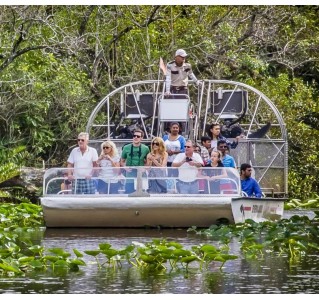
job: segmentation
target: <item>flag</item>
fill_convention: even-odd
[[[166,75],[167,71],[166,67],[162,58],[161,56],[160,59],[160,65],[159,65],[161,70],[162,70],[164,75]]]

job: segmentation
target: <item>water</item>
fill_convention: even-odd
[[[78,272],[60,273],[42,273],[36,272],[31,274],[26,278],[0,278],[0,293],[5,293],[72,294],[100,294],[104,293],[115,294],[202,294],[206,293],[223,294],[256,293],[260,294],[315,293],[319,293],[319,256],[305,256],[297,266],[290,266],[286,257],[278,257],[268,253],[263,259],[255,260],[244,259],[240,252],[238,242],[232,241],[230,253],[240,255],[239,259],[226,262],[223,269],[219,269],[220,263],[211,264],[209,270],[201,271],[194,265],[186,275],[184,271],[179,270],[157,274],[146,272],[142,272],[135,268],[123,265],[122,269],[105,268],[99,271],[93,257],[85,255],[84,259],[87,265]],[[46,247],[61,247],[70,252],[75,248],[81,251],[97,249],[100,243],[110,243],[114,248],[119,249],[129,244],[133,241],[146,242],[156,238],[176,241],[182,244],[187,248],[200,243],[209,243],[207,239],[188,233],[184,230],[126,229],[46,229],[42,243]]]

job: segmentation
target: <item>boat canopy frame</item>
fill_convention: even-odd
[[[233,133],[241,130],[245,137],[239,140],[238,146],[234,149],[230,149],[230,153],[235,159],[237,166],[245,162],[250,163],[254,169],[254,177],[264,189],[273,196],[283,197],[288,194],[288,148],[286,126],[281,114],[273,102],[259,90],[244,83],[227,80],[202,80],[202,84],[198,87],[190,80],[187,95],[175,95],[165,96],[165,80],[146,80],[128,83],[114,90],[101,99],[92,112],[87,122],[86,129],[90,136],[90,145],[99,150],[100,143],[106,140],[112,140],[117,146],[121,154],[122,146],[132,142],[131,132],[137,127],[142,129],[145,133],[143,143],[149,144],[155,136],[162,136],[167,132],[170,121],[177,121],[181,124],[182,130],[181,134],[187,139],[191,139],[200,142],[200,138],[205,135],[209,135],[209,126],[216,121],[222,125],[222,133],[230,140],[234,139]],[[180,115],[175,118],[162,118],[163,111],[172,116],[173,111]],[[165,111],[161,107],[165,101],[172,103],[171,109],[165,102]]]

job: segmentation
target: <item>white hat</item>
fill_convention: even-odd
[[[186,57],[187,55],[186,51],[182,49],[178,49],[175,54],[175,58],[177,56]]]

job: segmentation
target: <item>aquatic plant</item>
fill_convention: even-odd
[[[280,255],[287,255],[290,264],[294,264],[298,263],[302,256],[313,252],[318,253],[319,247],[319,231],[318,226],[319,216],[319,212],[316,212],[316,217],[311,221],[307,216],[294,216],[289,219],[285,219],[275,222],[266,221],[266,222],[257,223],[252,220],[247,220],[243,223],[232,225],[211,226],[207,229],[196,230],[194,227],[187,231],[206,236],[212,239],[223,241],[236,238],[241,244],[241,250],[246,257],[252,259],[259,259],[263,257],[267,251]]]
[[[125,261],[130,265],[140,269],[146,269],[155,271],[161,271],[163,270],[181,268],[188,272],[188,268],[191,263],[199,263],[199,266],[202,270],[203,266],[208,269],[208,265],[213,262],[221,262],[220,269],[229,260],[236,259],[238,256],[229,254],[224,247],[220,249],[208,244],[192,246],[191,249],[186,249],[180,244],[176,242],[163,239],[153,239],[152,242],[145,243],[134,242],[123,249],[117,250],[113,249],[110,244],[100,244],[99,249],[83,251],[85,253],[94,257],[99,268],[106,265],[121,266],[120,262]]]
[[[307,199],[303,200],[294,198],[288,200],[284,205],[285,210],[300,208],[303,209],[315,208],[319,208],[319,195],[315,194],[309,199]]]

